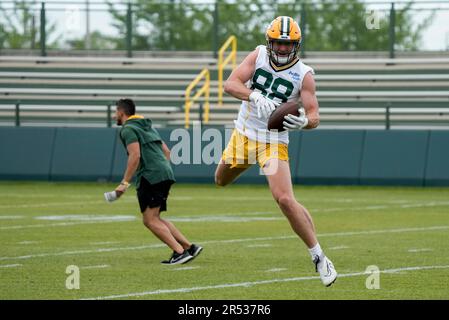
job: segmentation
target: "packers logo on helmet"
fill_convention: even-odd
[[[278,67],[286,65],[292,62],[298,55],[301,39],[301,31],[299,26],[295,20],[287,16],[279,16],[271,22],[266,31],[266,35],[268,54],[271,61]]]

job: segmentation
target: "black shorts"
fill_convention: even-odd
[[[137,191],[137,195],[140,207],[142,214],[147,208],[147,207],[151,208],[160,207],[160,212],[167,210],[167,199],[171,185],[175,182],[171,180],[164,181],[154,184],[150,184],[145,178],[141,178],[140,185]]]

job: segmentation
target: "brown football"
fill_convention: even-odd
[[[291,101],[284,103],[277,107],[273,112],[269,118],[268,123],[268,130],[273,130],[284,131],[283,125],[284,117],[285,116],[289,114],[296,115],[294,116],[299,116],[299,103],[296,101]]]

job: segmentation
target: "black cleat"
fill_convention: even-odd
[[[186,249],[193,258],[192,259],[199,255],[203,249],[203,247],[194,244],[193,243],[189,249]]]
[[[169,260],[165,260],[161,262],[162,264],[171,265],[179,264],[183,264],[189,261],[194,258],[188,251],[189,250],[183,250],[185,251],[181,254],[178,253],[174,251],[172,255]]]

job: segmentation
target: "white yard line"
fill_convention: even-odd
[[[403,208],[432,206],[449,205],[449,201],[435,201],[423,203],[414,203],[403,200],[399,201],[388,201],[385,203],[392,203],[397,205],[385,205],[381,204],[377,205],[351,208],[312,209],[310,210],[317,211],[330,211],[353,210],[361,210],[372,207],[372,210],[379,208],[386,208],[399,207]],[[21,208],[42,208],[60,206],[99,204],[108,204],[99,197],[92,197],[92,199],[98,198],[99,200],[92,201],[82,201],[87,198],[79,197],[80,201],[56,202],[37,203],[29,204],[6,204],[0,205],[0,209]],[[271,196],[263,197],[222,197],[218,198],[214,197],[185,197],[181,196],[179,197],[170,197],[171,200],[182,201],[210,200],[235,201],[274,201]],[[330,199],[326,201],[336,203],[360,201],[370,201],[370,199],[363,200],[357,199]],[[135,198],[131,197],[120,199],[121,202],[131,203],[135,203]],[[316,200],[310,199],[308,201],[314,201]]]
[[[67,220],[71,222],[63,222],[44,224],[15,225],[11,226],[1,226],[0,230],[8,230],[32,228],[59,227],[63,227],[84,224],[106,223],[117,222],[124,222],[135,221],[137,220],[136,216],[128,215],[105,216],[99,215],[60,215],[56,216],[39,216],[32,218],[36,220],[48,220],[50,221]],[[265,215],[273,214],[273,212],[249,212],[247,213],[231,213],[225,214],[221,213],[213,216],[183,216],[171,217],[170,220],[174,222],[242,222],[283,220],[286,219],[280,216],[276,217],[257,217],[256,214]]]
[[[255,212],[253,213],[235,213],[235,217],[232,213],[228,216],[221,214],[217,214],[213,216],[198,216],[190,217],[184,216],[172,217],[171,220],[178,222],[206,222],[210,221],[229,222],[246,222],[266,220],[266,221],[275,220],[283,220],[283,217],[269,217],[239,218],[238,215],[245,215],[270,214],[273,212],[267,212],[259,213]],[[424,207],[445,206],[449,206],[449,201],[442,201],[440,202],[432,202],[401,205],[387,206],[367,206],[363,207],[341,208],[315,209],[309,209],[313,212],[341,212],[371,210],[376,210],[396,208],[401,209]],[[106,220],[75,222],[62,223],[44,224],[24,225],[4,226],[0,227],[0,230],[5,230],[29,228],[60,227],[84,224],[100,223],[121,222],[129,222],[126,220],[117,219],[119,220],[113,221]]]
[[[104,241],[102,242],[92,242],[89,244],[94,245],[102,245],[113,244],[117,244],[121,242],[117,241]]]
[[[17,229],[34,228],[55,227],[63,227],[76,225],[87,224],[107,223],[122,222],[120,223],[127,222],[136,222],[133,220],[106,220],[102,221],[93,221],[71,222],[63,222],[59,223],[43,224],[20,225],[8,226],[4,226],[0,227],[0,230],[10,230]]]
[[[21,264],[10,264],[8,265],[0,265],[0,268],[9,268],[20,267],[23,265]]]
[[[81,266],[80,269],[98,269],[111,267],[108,265],[93,265],[91,266]]]
[[[63,206],[69,206],[71,205],[76,206],[89,204],[93,204],[106,203],[103,199],[103,201],[97,200],[99,201],[80,201],[82,200],[75,202],[52,202],[36,204],[26,204],[16,205],[18,204],[12,205],[0,205],[0,209],[17,208],[35,208],[44,207]]]
[[[53,253],[29,254],[29,255],[10,257],[0,257],[0,261],[11,260],[19,260],[44,257],[55,256],[77,255],[84,254],[99,253],[121,251],[141,250],[155,248],[165,247],[165,244],[159,243],[160,244],[145,245],[130,247],[103,248],[68,251]],[[433,226],[431,227],[407,228],[372,230],[362,231],[342,232],[318,234],[317,237],[333,237],[344,236],[367,235],[382,234],[411,232],[432,231],[448,230],[449,226]],[[215,244],[249,242],[258,241],[280,240],[291,239],[297,239],[297,235],[290,235],[288,236],[266,237],[251,238],[235,239],[202,241],[201,244]]]
[[[259,285],[271,284],[276,283],[293,282],[313,280],[320,280],[319,276],[306,276],[302,277],[286,278],[264,280],[258,281],[235,283],[229,283],[206,286],[172,289],[160,289],[152,291],[148,291],[131,293],[95,297],[83,299],[86,300],[103,300],[125,298],[138,297],[152,295],[180,293],[184,293],[196,291],[230,288],[243,287],[249,287]],[[405,271],[414,271],[440,269],[449,269],[449,265],[442,265],[440,266],[424,266],[406,267],[381,270],[380,273],[386,273],[390,274],[399,273]],[[366,275],[368,273],[362,272],[356,272],[354,273],[339,274],[339,278],[354,277]]]
[[[342,212],[353,211],[373,210],[390,209],[394,208],[403,209],[421,207],[447,206],[449,206],[449,201],[432,201],[434,202],[419,203],[415,203],[389,205],[385,205],[365,206],[361,207],[339,208],[317,209],[310,209],[311,212],[337,212],[344,211]]]
[[[327,248],[327,250],[336,250],[349,249],[349,247],[347,246],[341,245],[343,246],[339,246],[331,247]]]
[[[170,271],[176,271],[191,270],[201,268],[198,266],[188,266],[184,267],[180,267],[171,269]]]
[[[289,270],[286,268],[275,268],[271,269],[265,271],[267,272],[279,272]]]
[[[272,247],[272,244],[252,244],[254,245],[249,245],[246,247],[251,248],[266,247]]]
[[[21,216],[17,215],[0,215],[0,220],[10,220],[23,219],[24,217],[20,215]]]
[[[37,244],[41,242],[42,241],[20,241],[22,242],[18,242],[17,244],[26,245],[33,244]]]
[[[411,249],[407,250],[408,252],[413,253],[426,252],[430,252],[435,250],[428,248],[423,248],[421,249]]]

